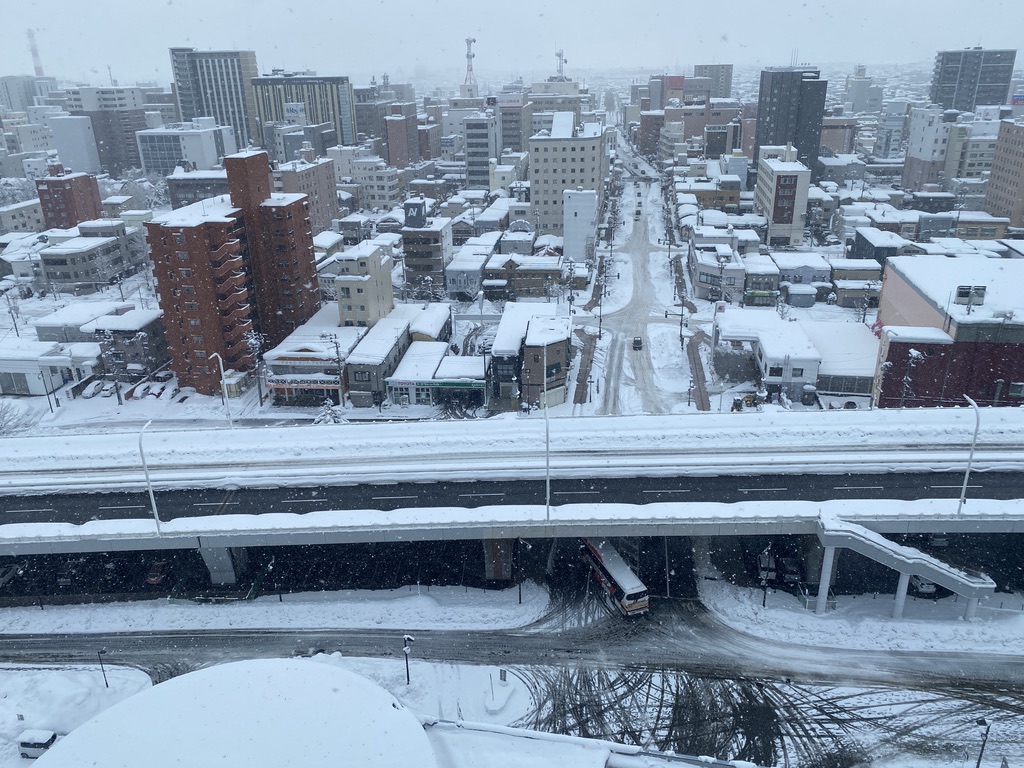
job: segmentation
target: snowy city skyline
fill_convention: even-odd
[[[717,7],[645,2],[628,6],[629,20],[637,32],[625,34],[621,17],[627,9],[611,0],[595,0],[582,12],[578,5],[526,0],[496,23],[492,13],[468,13],[465,5],[448,0],[425,3],[391,2],[350,8],[315,2],[287,9],[266,1],[205,3],[200,0],[173,0],[146,9],[146,17],[125,0],[99,0],[84,15],[72,0],[43,0],[7,5],[2,11],[8,35],[0,54],[0,73],[19,74],[33,71],[23,30],[33,28],[47,75],[106,86],[112,77],[123,85],[139,82],[171,82],[168,48],[182,45],[211,50],[255,50],[261,71],[313,69],[319,73],[349,75],[357,85],[388,71],[393,81],[462,82],[466,36],[477,38],[475,67],[480,79],[499,83],[514,79],[543,80],[555,71],[555,50],[565,50],[568,73],[578,76],[615,69],[672,73],[690,70],[695,63],[732,63],[739,67],[782,66],[795,60],[821,66],[842,62],[880,65],[931,61],[935,51],[981,45],[987,48],[1015,48],[1024,19],[1024,6],[1001,0],[979,0],[953,24],[928,0],[911,0],[888,7],[884,16],[846,16],[835,6],[784,1],[776,11],[752,0],[730,3],[728,17]]]

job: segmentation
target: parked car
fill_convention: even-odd
[[[632,345],[632,349],[638,351],[643,349],[643,341],[642,337],[633,337]]]
[[[28,759],[33,759],[42,756],[59,738],[55,732],[47,730],[27,730],[22,732],[18,738],[19,751],[21,758]]]
[[[168,586],[173,579],[173,567],[170,560],[156,560],[151,566],[146,578],[146,584],[150,586]]]
[[[150,389],[151,383],[149,382],[143,382],[135,387],[132,397],[133,400],[140,400],[144,398]]]
[[[93,382],[92,382],[82,391],[81,396],[86,399],[91,399],[101,392],[104,386],[104,382],[98,380]]]
[[[150,387],[146,395],[150,397],[158,398],[162,395],[168,384],[159,382],[154,382]]]
[[[165,383],[169,381],[174,377],[174,373],[169,370],[163,370],[157,372],[153,374],[152,378],[158,382]]]
[[[910,585],[913,590],[919,594],[926,595],[933,595],[936,591],[936,584],[917,575],[912,575],[910,578]]]
[[[117,386],[115,382],[108,382],[103,385],[100,391],[100,396],[105,398],[113,396],[115,394]]]

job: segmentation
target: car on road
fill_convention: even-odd
[[[936,584],[918,575],[912,575],[910,578],[910,585],[913,590],[919,594],[924,595],[933,595],[936,591]]]
[[[169,586],[173,578],[173,567],[171,561],[162,559],[153,562],[146,577],[146,585],[151,586]]]
[[[632,345],[632,349],[638,351],[643,349],[643,338],[638,336],[633,338]]]

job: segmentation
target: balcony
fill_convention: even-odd
[[[216,288],[221,292],[226,292],[233,288],[244,285],[247,280],[246,274],[241,270],[234,270],[215,275]]]
[[[211,262],[212,272],[215,278],[221,278],[229,274],[234,271],[240,271],[244,265],[240,254],[236,252],[225,254],[221,259]]]
[[[229,311],[221,310],[221,319],[224,324],[230,326],[237,323],[250,320],[251,305],[247,304],[236,305],[234,309]]]
[[[217,297],[218,303],[222,306],[227,306],[234,303],[248,303],[249,289],[248,284],[244,283],[237,286],[217,286]]]
[[[233,324],[222,326],[223,337],[226,343],[233,344],[247,332],[252,329],[253,325],[252,320],[245,320]]]

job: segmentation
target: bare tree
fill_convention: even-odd
[[[0,436],[9,436],[15,434],[24,430],[30,426],[31,420],[26,411],[10,400],[0,400]]]

